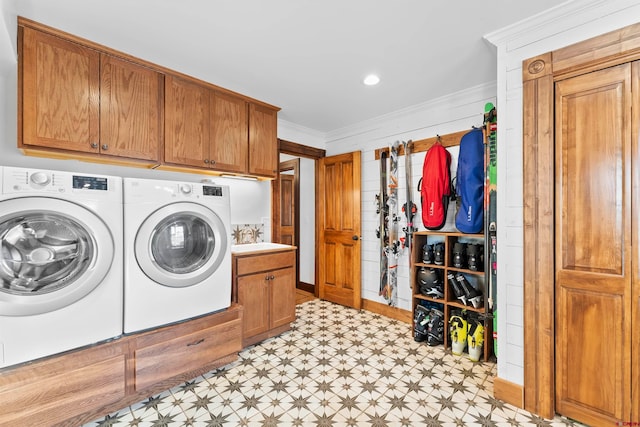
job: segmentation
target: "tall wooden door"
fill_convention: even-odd
[[[279,242],[282,243],[292,245],[296,245],[296,232],[295,213],[297,208],[295,194],[295,179],[294,175],[282,173],[279,175],[280,201],[280,213]]]
[[[632,221],[632,204],[638,189],[632,191],[632,177],[638,162],[632,161],[632,153],[637,152],[637,137],[631,138],[632,84],[631,64],[624,64],[556,82],[555,92],[555,168],[556,216],[555,252],[556,332],[556,412],[592,425],[615,425],[620,421],[628,421],[631,414],[632,300],[633,271],[638,269],[638,258],[632,254],[632,236],[638,236],[637,221]]]
[[[317,252],[318,256],[317,267],[320,298],[343,305],[359,309],[361,305],[361,246],[360,242],[361,228],[360,220],[361,202],[361,157],[359,151],[335,156],[322,158],[319,162],[316,197],[316,221],[318,229]]]

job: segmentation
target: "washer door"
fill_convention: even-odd
[[[87,209],[68,201],[42,197],[30,197],[7,200],[0,203],[0,315],[18,316],[39,314],[59,309],[80,300],[100,284],[111,267],[114,254],[114,241],[108,228],[100,218]]]
[[[180,202],[165,206],[151,214],[143,223],[138,231],[135,241],[135,255],[140,268],[149,278],[162,285],[170,287],[186,287],[198,284],[213,274],[223,261],[228,247],[227,233],[223,222],[215,212],[199,204],[184,202]]]

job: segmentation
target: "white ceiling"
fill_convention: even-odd
[[[327,132],[481,84],[496,81],[496,49],[483,39],[484,35],[562,3],[556,0],[443,0],[439,2],[423,0],[53,0],[9,0],[17,14],[280,107],[279,118],[321,132]],[[365,75],[374,72],[381,76],[381,84],[368,88],[361,82]]]

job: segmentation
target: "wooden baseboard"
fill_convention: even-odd
[[[401,321],[410,325],[413,323],[411,311],[406,310],[394,307],[364,299],[362,299],[362,309]]]
[[[520,408],[524,408],[524,390],[523,386],[519,385],[497,377],[495,377],[493,381],[494,395],[495,398]]]
[[[316,291],[316,287],[312,284],[300,281],[297,286],[297,288],[302,290],[313,294],[317,297]]]

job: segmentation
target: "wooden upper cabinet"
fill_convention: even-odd
[[[248,157],[248,111],[247,102],[241,98],[219,92],[214,92],[211,103],[211,130],[212,134],[210,154],[213,163],[211,167],[218,170],[231,172],[246,173]]]
[[[23,18],[18,18],[19,44],[19,130],[18,147],[28,154],[47,152],[51,155],[94,160],[99,157],[101,162],[123,164],[148,164],[187,171],[194,168],[275,178],[277,170],[277,108],[100,45]]]
[[[210,136],[209,119],[209,103],[211,95],[210,89],[192,82],[175,77],[167,75],[165,79],[165,143],[164,158],[165,162],[183,165],[201,167],[208,167],[210,162],[209,155],[209,142]]]
[[[26,27],[23,30],[22,55],[22,146],[32,146],[61,149],[87,153],[98,153],[144,160],[158,160],[161,141],[162,99],[162,74],[148,68],[100,52],[71,41]]]
[[[163,105],[163,75],[155,71],[137,64],[104,54],[101,57],[100,120],[100,153],[118,156],[149,160],[159,160],[161,142],[163,135],[162,123]]]
[[[218,92],[207,86],[172,76],[167,76],[165,82],[165,162],[180,165],[202,167],[229,172],[246,173],[248,149],[247,142],[247,104],[244,99]]]
[[[100,74],[100,53],[96,51],[48,34],[24,27],[23,33],[22,56],[22,144],[27,145],[99,153],[99,96]]]
[[[259,175],[271,177],[275,177],[278,169],[277,116],[277,110],[260,105],[249,103],[249,173]]]

